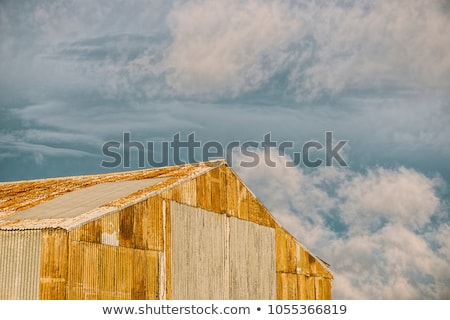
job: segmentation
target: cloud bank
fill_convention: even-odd
[[[315,253],[329,262],[335,276],[333,297],[339,299],[450,299],[450,260],[447,253],[450,249],[447,205],[438,195],[445,186],[440,177],[430,178],[414,170],[403,167],[388,169],[380,167],[367,168],[364,173],[331,167],[324,167],[309,172],[298,167],[288,169],[283,165],[287,160],[272,153],[272,159],[277,159],[277,168],[268,168],[261,164],[257,167],[247,169],[237,166],[237,172],[282,224],[295,236]],[[236,163],[242,159],[238,157]]]
[[[322,95],[334,95],[343,91],[393,88],[397,90],[411,90],[420,87],[450,89],[449,14],[443,8],[444,2],[439,0],[383,1],[270,1],[247,0],[219,1],[205,0],[199,1],[180,2],[170,14],[168,20],[173,40],[163,64],[171,71],[167,81],[178,93],[193,96],[209,96],[238,95],[262,86],[275,78],[285,86],[281,91],[294,95],[297,99],[316,98]]]

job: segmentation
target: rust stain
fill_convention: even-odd
[[[213,161],[205,163],[200,163],[177,166],[122,172],[102,174],[82,176],[77,176],[13,182],[6,182],[0,183],[0,219],[30,208],[64,194],[69,192],[103,183],[110,182],[136,180],[155,178],[169,178],[162,182],[145,189],[141,190],[126,197],[108,204],[104,206],[114,206],[123,204],[138,198],[152,191],[159,190],[182,179],[203,171],[209,167],[214,167],[224,162],[222,161]]]

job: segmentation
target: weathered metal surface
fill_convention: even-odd
[[[227,295],[225,283],[224,264],[225,259],[226,225],[226,216],[198,208],[182,205],[175,202],[171,202],[171,239],[172,289],[172,299],[226,299]]]
[[[123,198],[117,203],[110,203],[109,206],[121,206],[124,200],[129,203],[133,201],[137,202],[142,195],[151,193],[155,191],[163,191],[174,186],[179,183],[190,180],[202,174],[223,164],[223,160],[209,162],[168,167],[103,174],[54,178],[12,182],[0,182],[0,217],[5,218],[9,216],[15,215],[19,212],[30,208],[51,200],[66,193],[109,182],[128,181],[133,181],[145,179],[165,179],[160,182],[141,191]],[[0,228],[3,224],[0,221]]]
[[[53,300],[66,298],[67,273],[68,269],[68,234],[66,230],[58,229],[47,229],[42,231],[42,244],[40,270],[40,287],[39,298]]]
[[[209,211],[172,202],[171,207],[172,233],[172,245],[173,299],[272,299],[276,297],[275,229],[243,220]]]
[[[165,265],[163,266],[164,270],[165,278],[165,285],[163,293],[166,299],[173,299],[173,284],[172,251],[172,230],[171,205],[171,201],[164,200],[162,204],[163,219],[164,225],[163,224],[164,236],[164,252],[165,254],[164,259]]]
[[[102,183],[94,186],[73,191],[62,195],[46,202],[20,212],[15,215],[5,218],[5,220],[45,219],[69,218],[73,218],[114,200],[118,199],[142,189],[163,181],[165,179],[148,179],[129,181],[112,182]]]
[[[232,217],[229,218],[230,232],[227,241],[229,241],[230,285],[230,299],[276,299],[276,278],[275,233],[274,229]]]
[[[105,245],[94,243],[70,241],[69,246],[69,264],[67,290],[67,299],[159,299],[159,256],[157,251],[149,250],[143,250]]]
[[[330,299],[332,276],[326,264],[311,253],[275,221],[269,212],[233,171],[223,162],[209,163],[104,175],[39,180],[28,182],[0,183],[0,252],[0,298],[35,299],[273,299]],[[113,185],[127,190],[122,193],[109,189]],[[78,202],[86,207],[74,209]],[[66,199],[59,204],[58,199]]]
[[[0,299],[39,299],[39,288],[41,248],[42,244],[41,234],[41,230],[29,230],[25,231],[0,231]]]

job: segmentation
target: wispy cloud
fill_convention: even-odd
[[[62,158],[67,157],[71,158],[75,157],[77,158],[96,157],[96,155],[82,150],[78,150],[74,148],[58,147],[54,147],[43,144],[26,142],[19,138],[10,135],[7,136],[3,135],[0,140],[0,148],[2,155],[1,159],[3,160],[8,159],[14,161],[13,159],[16,158],[30,157],[34,160],[35,164],[42,165],[46,158]]]
[[[302,1],[296,4],[288,1],[259,1],[255,0],[222,2],[203,0],[205,1],[182,2],[169,14],[169,24],[174,39],[164,65],[171,71],[168,82],[178,93],[193,96],[209,96],[238,95],[262,86],[275,78],[283,78],[282,93],[292,93],[297,99],[316,98],[324,95],[333,95],[347,90],[390,89],[408,90],[422,86],[447,90],[450,86],[450,54],[448,50],[450,26],[447,14],[442,12],[442,1],[429,1],[415,0],[406,2],[396,1]]]

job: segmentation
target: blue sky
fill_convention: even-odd
[[[102,144],[112,140],[121,141],[123,132],[129,132],[135,141],[169,141],[178,131],[183,139],[193,131],[200,142],[217,141],[225,145],[231,141],[261,141],[268,131],[276,141],[293,141],[297,147],[310,140],[324,141],[325,131],[332,131],[335,138],[349,141],[342,151],[350,167],[286,168],[283,157],[273,153],[278,165],[272,169],[262,164],[252,168],[242,168],[237,163],[244,155],[235,154],[233,168],[283,225],[314,252],[333,265],[335,298],[362,299],[450,299],[449,187],[450,178],[450,2],[445,0],[312,1],[252,0],[234,1],[155,1],[1,1],[0,7],[0,180],[5,181],[126,170],[123,166],[112,169],[101,168]]]

